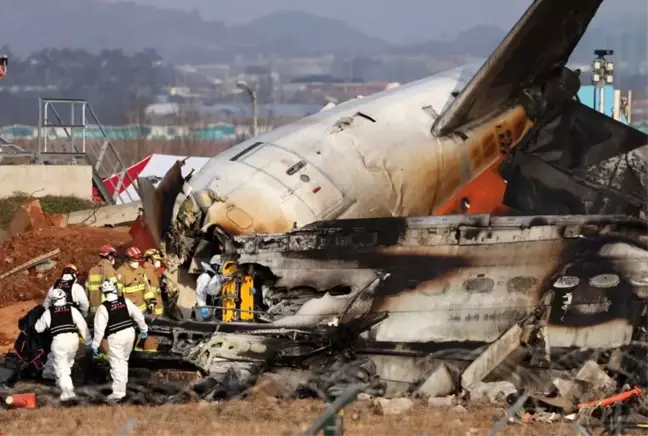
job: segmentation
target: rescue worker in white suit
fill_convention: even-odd
[[[66,296],[67,302],[75,306],[85,318],[87,316],[89,308],[89,303],[84,287],[77,282],[77,276],[78,274],[76,266],[70,264],[65,266],[61,276],[52,287],[49,288],[47,295],[42,305],[47,309],[50,306],[52,298],[52,293],[55,288],[62,289],[66,292]]]
[[[71,264],[64,267],[62,275],[48,291],[45,299],[43,303],[44,308],[47,309],[51,306],[53,293],[55,289],[65,290],[67,303],[71,304],[80,311],[84,318],[88,315],[89,303],[84,289],[81,285],[77,283],[77,267]],[[56,376],[54,366],[54,357],[52,352],[50,352],[41,376],[45,379],[55,380]]]
[[[222,284],[221,275],[221,257],[219,254],[212,256],[208,264],[203,262],[202,265],[203,273],[199,275],[196,281],[196,304],[197,314],[201,320],[206,321],[210,316],[210,307],[205,306],[216,306],[216,298],[220,295]]]
[[[101,342],[105,335],[108,343],[108,358],[112,383],[112,393],[108,396],[108,400],[119,400],[125,397],[128,378],[128,360],[135,344],[136,332],[133,326],[133,321],[139,326],[141,339],[146,339],[148,330],[144,317],[140,309],[129,299],[118,295],[117,283],[112,280],[105,280],[100,287],[106,300],[98,307],[94,319],[94,338],[92,344],[93,355],[98,356]]]
[[[35,325],[36,332],[41,333],[48,329],[53,337],[51,347],[54,359],[54,366],[57,383],[61,391],[60,400],[64,401],[75,398],[74,388],[71,376],[71,371],[79,345],[79,333],[82,337],[85,344],[89,344],[91,337],[86,321],[78,310],[70,304],[67,303],[65,290],[55,289],[52,293],[52,306],[44,312]]]

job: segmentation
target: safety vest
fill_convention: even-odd
[[[117,271],[117,276],[122,285],[122,290],[123,296],[131,300],[139,310],[146,313],[147,306],[144,296],[149,286],[148,279],[145,270],[140,266],[134,270],[126,264],[123,264]]]
[[[79,303],[73,299],[72,289],[76,281],[65,281],[59,278],[55,283],[53,287],[55,289],[60,289],[64,291],[66,296],[66,300],[68,304],[78,309],[79,309]]]
[[[162,298],[159,276],[157,271],[154,265],[149,262],[145,262],[143,266],[149,283],[149,290],[145,293],[144,298],[147,302],[155,298],[156,303],[154,313],[157,316],[162,316],[164,313],[164,308]]]
[[[222,316],[222,320],[226,322],[239,321],[254,321],[254,287],[253,278],[251,275],[236,273],[234,276],[225,278],[221,290]]]
[[[67,304],[63,306],[54,306],[49,309],[51,317],[50,330],[51,335],[54,336],[64,333],[76,333],[77,330],[73,320],[71,305]]]
[[[106,337],[123,330],[133,327],[133,323],[127,308],[124,297],[118,297],[118,299],[112,302],[106,301],[101,304],[108,310],[108,322],[106,328]]]
[[[111,263],[106,259],[101,259],[96,266],[89,270],[85,286],[87,291],[89,303],[89,313],[95,313],[100,304],[105,300],[101,288],[103,281],[112,279],[117,281],[118,291],[121,291],[121,284],[117,279],[117,274]]]

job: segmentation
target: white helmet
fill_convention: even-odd
[[[106,280],[102,283],[101,288],[102,292],[106,299],[111,302],[117,300],[118,297],[117,292],[117,285],[115,281],[111,280]]]
[[[103,294],[117,293],[117,284],[112,280],[106,280],[102,283],[101,288]]]
[[[222,261],[221,256],[220,254],[216,254],[211,257],[208,263],[202,262],[201,261],[201,266],[203,271],[211,271],[209,272],[217,273],[220,269],[222,265]]]
[[[52,297],[53,305],[56,306],[63,306],[67,304],[67,300],[65,291],[61,289],[57,288],[55,288],[52,292]]]
[[[212,256],[209,262],[210,265],[216,265],[221,266],[222,262],[220,253]]]

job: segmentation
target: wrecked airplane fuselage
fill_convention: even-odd
[[[646,342],[646,302],[648,298],[648,223],[638,219],[616,216],[548,216],[498,217],[475,215],[411,218],[322,221],[291,232],[231,237],[220,231],[194,243],[199,248],[187,263],[196,266],[223,247],[222,255],[237,258],[240,267],[255,275],[255,287],[262,289],[264,307],[257,307],[257,323],[191,321],[195,301],[195,275],[186,274],[178,303],[185,320],[149,318],[149,335],[160,339],[159,353],[138,353],[134,359],[156,360],[166,367],[173,362],[192,365],[222,384],[251,385],[260,372],[280,366],[305,369],[326,368],[333,359],[361,354],[368,358],[380,380],[387,380],[386,396],[409,392],[424,378],[445,374],[440,361],[464,372],[461,385],[467,388],[510,365],[525,365],[527,372],[547,361],[551,368],[572,369],[583,362],[563,359],[579,350],[605,351]],[[457,385],[452,383],[447,393],[456,392]]]
[[[428,345],[450,343],[491,343],[512,326],[538,311],[543,311],[539,323],[547,326],[549,344],[553,347],[611,348],[629,343],[643,310],[648,292],[648,260],[646,222],[634,219],[614,216],[572,216],[495,217],[477,215],[415,218],[398,218],[320,222],[286,233],[234,237],[232,241],[240,264],[254,272],[264,287],[264,305],[260,318],[270,322],[263,327],[295,329],[338,324],[384,313],[389,316],[365,334],[364,340],[374,350],[394,348],[394,344]],[[187,314],[194,307],[189,294],[179,300]],[[200,255],[211,256],[211,252],[203,250]]]

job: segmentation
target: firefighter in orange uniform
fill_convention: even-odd
[[[118,252],[112,245],[103,245],[98,252],[100,258],[99,263],[89,270],[85,286],[87,291],[89,303],[89,313],[94,314],[98,308],[105,299],[101,291],[101,284],[106,280],[113,280],[117,282],[117,273],[114,267]],[[121,283],[118,282],[118,287],[121,291]]]
[[[150,249],[145,251],[143,258],[144,258],[144,262],[143,267],[146,272],[150,287],[150,292],[154,294],[153,300],[148,300],[148,311],[156,316],[160,316],[164,315],[164,309],[161,286],[161,277],[163,270],[164,272],[162,261],[163,261],[163,257],[160,251],[156,249]]]
[[[129,247],[126,251],[127,262],[122,265],[117,271],[117,277],[122,286],[122,292],[124,297],[130,299],[140,311],[144,313],[147,309],[147,296],[150,300],[156,296],[150,293],[148,280],[146,272],[141,265],[143,259],[141,252],[137,247]]]

